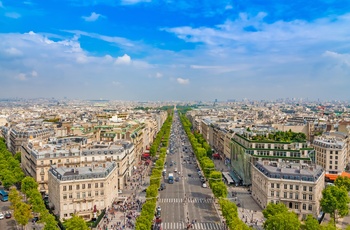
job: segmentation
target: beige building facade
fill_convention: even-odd
[[[322,167],[315,165],[300,164],[296,163],[292,164],[267,161],[257,161],[252,168],[252,196],[263,210],[270,203],[284,203],[289,209],[297,214],[300,218],[304,219],[308,214],[312,214],[315,218],[318,216],[321,210],[320,205],[320,201],[325,184],[324,180],[325,176],[325,173]]]
[[[69,219],[74,214],[82,217],[86,220],[89,220],[94,217],[94,210],[100,211],[108,207],[114,200],[118,198],[118,189],[117,187],[118,171],[117,163],[113,162],[105,162],[102,166],[82,167],[73,168],[61,167],[59,168],[54,166],[50,168],[48,176],[49,194],[49,203],[60,220]]]

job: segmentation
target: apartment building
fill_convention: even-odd
[[[126,181],[133,171],[135,163],[135,158],[134,145],[129,141],[123,140],[119,140],[115,142],[91,142],[85,137],[68,137],[56,139],[56,138],[50,139],[50,141],[44,142],[36,140],[30,141],[27,145],[23,145],[21,153],[22,167],[26,174],[32,176],[39,184],[39,191],[43,193],[48,193],[48,172],[51,166],[53,165],[58,168],[63,167],[69,168],[86,167],[98,167],[107,162],[116,162],[118,166],[118,179],[117,181],[118,189],[123,189]]]
[[[247,130],[243,129],[232,129],[236,133],[231,140],[231,163],[233,170],[237,176],[241,179],[240,183],[246,185],[251,185],[251,164],[255,164],[256,161],[270,160],[279,162],[302,163],[311,164],[314,160],[314,150],[309,142],[303,141],[298,142],[292,141],[277,141],[273,138],[269,138],[269,134],[275,135],[273,134],[277,132],[271,128],[266,128],[262,129]]]
[[[316,152],[316,163],[324,168],[326,172],[326,177],[330,180],[334,180],[337,176],[342,174],[347,166],[349,161],[349,154],[348,137],[344,134],[338,133],[338,135],[333,135],[336,133],[331,134],[327,133],[323,135],[315,138],[313,145]]]
[[[322,191],[325,185],[324,179],[325,177],[325,173],[322,167],[318,165],[312,165],[296,163],[286,163],[271,161],[257,161],[252,167],[252,184],[251,188],[252,192],[252,196],[263,210],[270,202],[275,203],[284,203],[289,209],[297,214],[300,218],[305,219],[308,214],[312,214],[315,218],[318,216],[321,210],[320,205],[320,201],[322,197]]]
[[[54,129],[52,128],[46,128],[39,126],[33,127],[29,126],[15,126],[10,129],[9,146],[9,150],[14,154],[21,151],[21,146],[29,140],[32,139],[47,139],[50,137],[54,136]]]
[[[73,168],[52,166],[49,171],[48,175],[49,195],[49,201],[54,213],[58,216],[60,220],[69,219],[74,214],[82,217],[86,220],[91,220],[91,218],[96,217],[95,211],[100,211],[108,207],[114,200],[118,198],[117,180],[118,176],[118,168],[116,162],[107,162],[100,166],[84,167],[79,167]]]

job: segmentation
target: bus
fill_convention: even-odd
[[[8,193],[6,191],[2,190],[0,190],[0,200],[4,202],[8,201]]]
[[[173,173],[169,173],[168,178],[168,182],[169,184],[173,184],[174,182],[174,178]]]

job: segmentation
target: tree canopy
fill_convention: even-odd
[[[64,222],[64,227],[65,225],[66,230],[89,230],[89,228],[87,224],[83,218],[76,215],[73,215],[72,217]]]

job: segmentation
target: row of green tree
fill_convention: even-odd
[[[150,178],[150,184],[146,191],[146,202],[143,204],[140,216],[136,219],[135,228],[137,230],[151,229],[154,217],[154,216],[158,194],[158,189],[160,186],[162,176],[162,172],[166,158],[166,154],[171,127],[173,117],[171,112],[168,117],[162,126],[161,130],[159,131],[155,140],[152,144],[150,150],[154,149],[153,150],[152,156],[156,156],[158,153],[158,159],[152,169],[152,172]]]
[[[168,146],[169,139],[169,135],[166,134],[170,134],[170,130],[172,119],[172,112],[169,112],[167,118],[159,132],[157,133],[156,137],[153,142],[150,148],[150,153],[152,157],[155,157],[160,147]]]
[[[219,203],[224,217],[227,225],[229,229],[240,229],[244,230],[249,228],[243,221],[239,219],[238,215],[237,206],[226,198],[228,193],[225,183],[222,180],[222,175],[220,171],[216,171],[214,162],[210,158],[212,155],[212,151],[210,145],[206,141],[201,134],[197,133],[196,132],[192,133],[191,128],[192,126],[190,122],[185,116],[181,114],[180,117],[182,124],[192,146],[194,152],[203,172],[204,172],[205,177],[209,180],[209,184],[215,197],[219,199]]]
[[[14,212],[14,217],[18,224],[25,226],[32,217],[32,212],[40,217],[40,222],[45,224],[44,229],[57,229],[57,223],[54,216],[49,213],[45,206],[44,202],[40,193],[38,190],[38,183],[31,177],[25,177],[23,172],[20,166],[20,163],[18,159],[20,155],[16,153],[15,157],[8,151],[6,147],[5,141],[2,137],[0,140],[0,179],[2,182],[5,189],[9,189],[11,187],[9,194],[9,199],[11,203],[11,207]],[[24,201],[16,187],[21,187],[21,190],[25,197]]]

